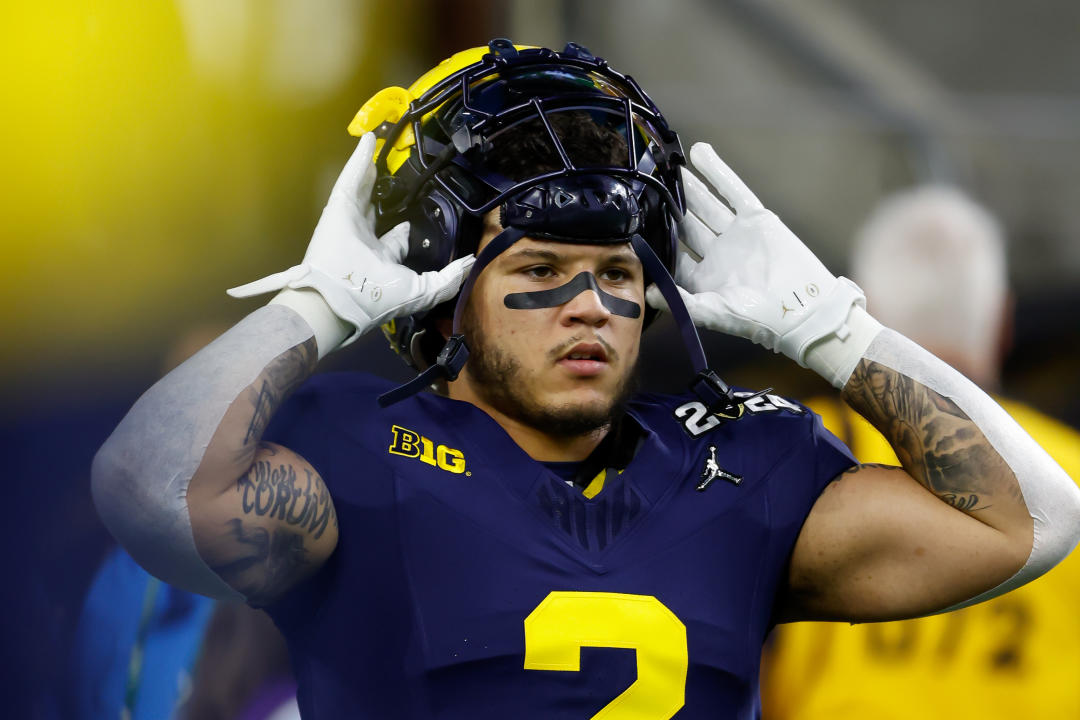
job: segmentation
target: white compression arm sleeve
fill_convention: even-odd
[[[353,326],[340,319],[333,311],[319,293],[314,290],[284,288],[270,301],[270,305],[280,305],[291,308],[309,325],[314,333],[318,349],[318,356],[320,360],[339,347],[346,337],[352,334]]]
[[[312,327],[295,311],[276,303],[256,310],[151,387],[135,404],[94,457],[91,475],[93,500],[106,526],[141,566],[170,584],[216,598],[241,599],[239,594],[212,572],[196,550],[187,501],[188,486],[228,408],[277,357],[312,338]]]
[[[1080,489],[1064,471],[996,402],[960,373],[907,338],[889,329],[882,329],[874,338],[864,355],[865,359],[879,363],[909,377],[953,401],[977,426],[1015,475],[1034,525],[1033,545],[1026,563],[1015,575],[999,585],[977,596],[942,611],[958,609],[995,597],[1034,579],[1065,558],[1080,538]]]

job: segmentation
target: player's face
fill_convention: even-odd
[[[632,387],[639,351],[645,305],[643,266],[628,244],[611,246],[580,245],[538,240],[525,237],[501,254],[481,273],[469,301],[463,329],[470,345],[470,357],[463,374],[472,400],[553,436],[579,436],[605,426]],[[591,272],[601,290],[616,299],[637,304],[640,310],[636,319],[608,308],[619,303],[608,300],[606,305],[597,292],[587,288],[557,305],[519,309],[507,307],[506,296],[558,289],[583,272]],[[487,230],[481,248],[498,230]]]

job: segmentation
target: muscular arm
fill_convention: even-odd
[[[95,457],[92,476],[95,503],[107,526],[137,561],[152,573],[177,586],[216,597],[240,597],[262,605],[321,564],[336,545],[337,525],[332,502],[321,478],[303,458],[285,448],[259,442],[271,417],[288,395],[313,371],[319,355],[311,327],[292,309],[273,305],[257,310],[153,386],[138,400]]]
[[[474,260],[471,255],[459,258],[441,270],[418,274],[401,264],[408,253],[409,223],[400,224],[380,238],[375,235],[369,198],[377,172],[372,161],[376,141],[373,133],[365,133],[337,179],[301,263],[229,291],[238,298],[280,290],[268,307],[257,310],[156,384],[134,406],[96,456],[91,473],[95,504],[108,527],[144,568],[175,585],[215,597],[245,597],[254,604],[265,604],[327,559],[337,543],[336,515],[322,479],[303,458],[283,447],[259,444],[267,423],[289,393],[312,372],[318,358],[392,318],[426,310],[455,296]]]
[[[242,392],[225,413],[190,484],[187,498],[195,543],[199,553],[212,571],[255,606],[264,605],[325,561],[337,542],[337,519],[331,497],[321,477],[307,461],[287,448],[260,440],[272,416],[288,396],[312,373],[318,357],[315,339],[310,338],[274,358],[257,379]]]
[[[883,432],[901,459],[905,469],[861,468],[832,482],[814,504],[794,545],[786,592],[781,593],[776,611],[779,619],[885,619],[924,614],[979,601],[1033,579],[1062,559],[1080,538],[1080,492],[1059,466],[995,403],[959,373],[902,336],[887,329],[866,313],[863,292],[848,279],[835,277],[706,144],[697,143],[690,149],[691,164],[718,191],[714,194],[691,174],[685,174],[687,211],[681,225],[682,238],[698,258],[680,255],[679,278],[688,312],[698,325],[746,338],[785,355],[842,389],[849,403]]]
[[[1049,568],[1075,541],[1075,529],[1060,527],[1076,517],[1078,503],[1074,485],[1048,457],[995,403],[959,374],[902,337],[885,330],[856,367],[842,390],[847,402],[874,425],[889,441],[904,467],[857,466],[829,485],[815,504],[795,545],[787,590],[779,613],[781,620],[834,619],[857,621],[896,619],[935,612],[1022,584]],[[1034,567],[1038,521],[1047,531],[1045,551]],[[1045,515],[1031,508],[1050,504],[1061,514],[1052,528]]]
[[[196,499],[192,512],[192,524],[196,545],[212,571],[255,606],[265,605],[297,581],[319,567],[336,545],[338,525],[333,502],[322,479],[314,469],[295,453],[273,443],[259,443],[255,462],[226,490],[204,503]],[[188,498],[200,493],[193,489]]]
[[[847,403],[875,426],[889,442],[907,473],[940,500],[994,528],[1007,532],[1011,530],[1030,539],[1031,523],[1016,476],[976,424],[955,402],[909,377],[880,363],[862,359],[842,392]]]

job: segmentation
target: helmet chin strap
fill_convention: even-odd
[[[737,418],[741,416],[743,403],[761,393],[757,393],[749,398],[736,398],[731,389],[708,365],[704,350],[695,326],[683,302],[675,282],[653,250],[640,235],[635,233],[631,239],[631,245],[643,265],[647,275],[652,279],[666,300],[690,357],[696,375],[689,388],[701,399],[710,412],[726,418]]]
[[[461,323],[468,298],[480,273],[499,255],[525,235],[525,230],[511,226],[504,229],[489,242],[479,253],[463,285],[456,302],[453,318],[453,336],[461,335]],[[456,374],[451,379],[456,379]]]
[[[711,412],[727,418],[738,418],[741,414],[740,406],[746,399],[735,398],[730,388],[715,372],[708,368],[704,350],[695,326],[683,302],[673,279],[655,253],[639,234],[635,233],[630,239],[631,246],[641,261],[646,273],[655,283],[667,302],[690,356],[696,375],[690,386]],[[526,234],[521,228],[509,227],[499,233],[478,255],[463,285],[455,306],[453,332],[434,363],[412,380],[380,396],[377,401],[382,408],[411,396],[440,379],[455,380],[467,361],[469,352],[460,327],[464,309],[478,276],[491,261]],[[585,289],[594,288],[603,302],[605,296],[637,310],[637,314],[630,315],[631,308],[619,305],[620,312],[604,303],[613,313],[635,317],[640,313],[640,306],[609,295],[599,290],[591,273],[581,273],[568,283],[549,291],[511,294],[504,299],[506,306],[522,308],[549,307],[565,303]]]
[[[478,255],[459,293],[454,312],[452,333],[433,364],[411,380],[379,396],[377,400],[380,407],[386,407],[413,395],[441,379],[452,381],[456,379],[467,361],[469,352],[461,328],[461,322],[466,304],[479,274],[491,261],[523,236],[526,231],[513,227],[507,227],[498,234]]]

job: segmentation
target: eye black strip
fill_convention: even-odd
[[[637,303],[616,297],[603,291],[599,286],[595,277],[591,272],[583,271],[568,282],[556,288],[539,291],[508,294],[504,299],[506,308],[523,310],[553,307],[565,304],[582,292],[591,289],[596,292],[603,306],[614,314],[630,318],[638,318],[641,314],[641,306]]]

